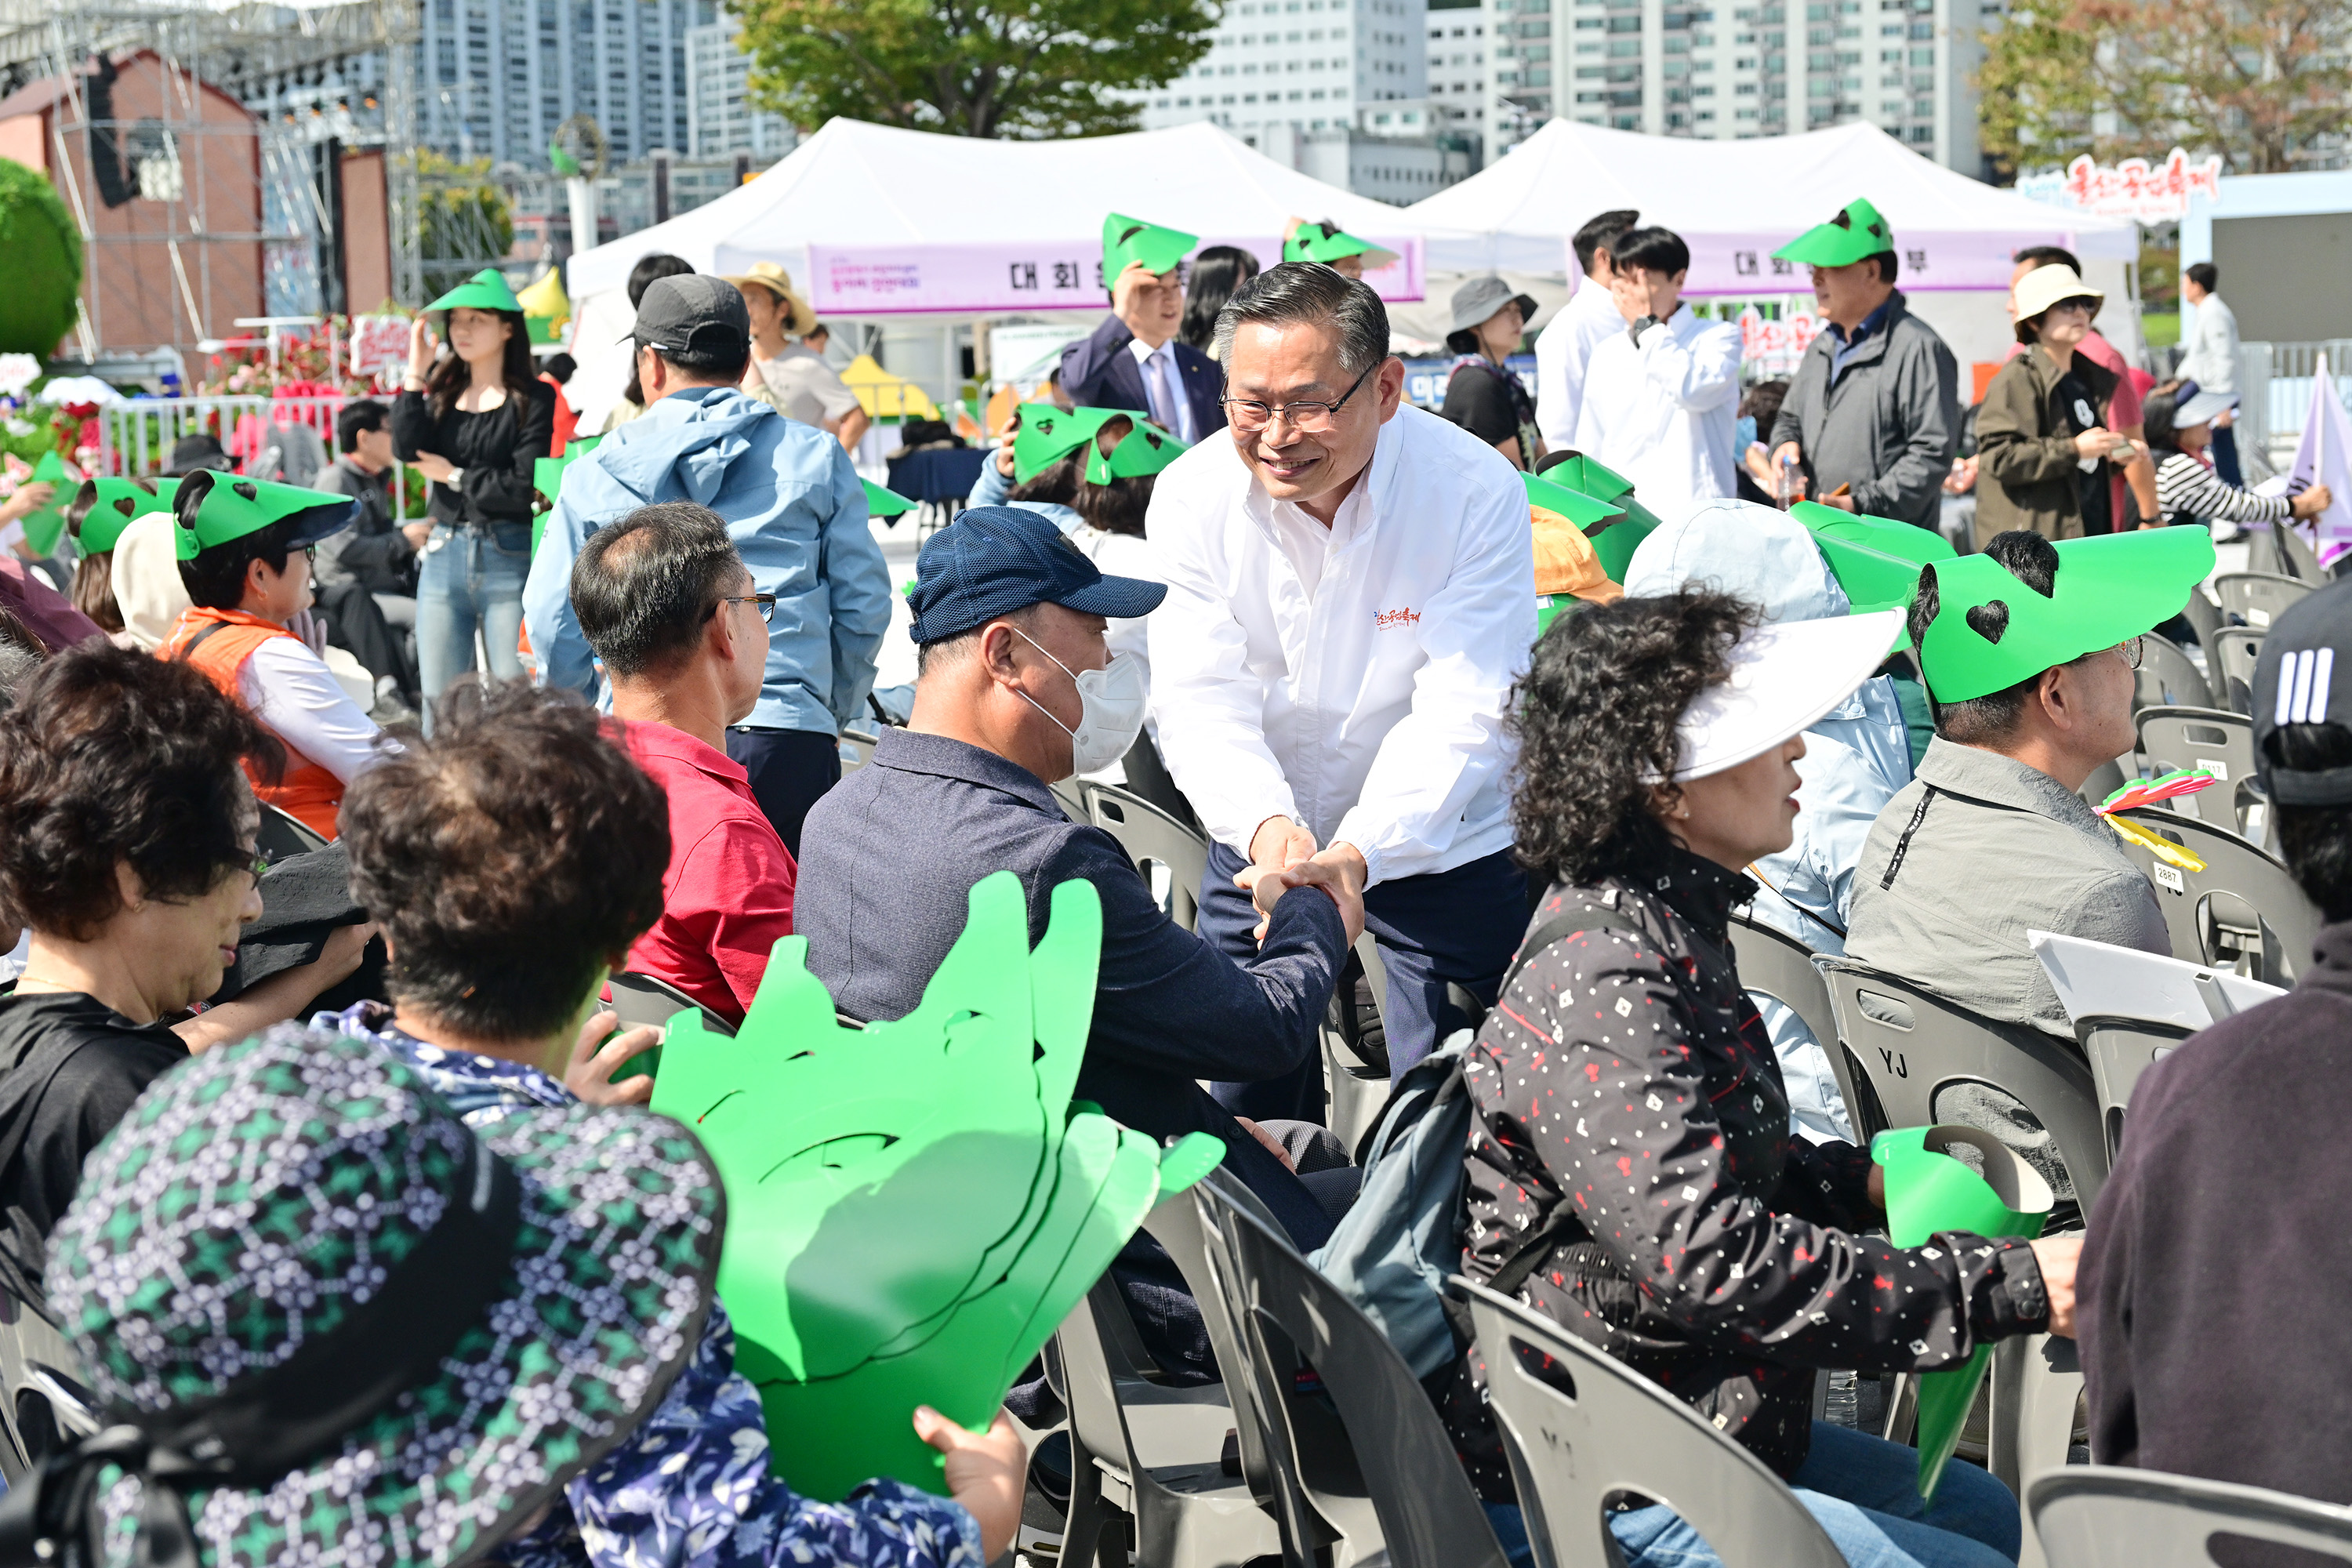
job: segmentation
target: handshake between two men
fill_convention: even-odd
[[[1234,877],[1234,884],[1249,893],[1260,917],[1255,934],[1262,940],[1276,903],[1292,888],[1315,886],[1330,897],[1341,913],[1349,943],[1352,945],[1364,930],[1365,914],[1363,894],[1369,869],[1364,857],[1354,846],[1342,841],[1318,849],[1313,832],[1287,816],[1269,817],[1258,826],[1250,845],[1250,863]]]

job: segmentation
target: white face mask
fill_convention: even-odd
[[[1148,693],[1140,663],[1131,658],[1115,654],[1106,668],[1076,674],[1017,627],[1010,627],[1073,679],[1081,700],[1080,724],[1075,731],[1024,692],[1020,695],[1073,739],[1073,773],[1081,774],[1097,771],[1124,757],[1142,731],[1148,705]]]

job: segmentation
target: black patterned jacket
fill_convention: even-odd
[[[1571,1204],[1576,1222],[1529,1278],[1518,1299],[1675,1392],[1787,1478],[1806,1459],[1815,1369],[1933,1370],[1960,1363],[1981,1342],[2045,1326],[2047,1300],[2029,1245],[1951,1232],[1911,1250],[1860,1232],[1884,1220],[1867,1201],[1868,1154],[1848,1143],[1811,1144],[1792,1133],[1780,1068],[1729,954],[1727,913],[1756,891],[1750,881],[1677,849],[1650,875],[1549,889],[1530,928],[1580,908],[1617,910],[1642,929],[1583,931],[1551,944],[1518,973],[1481,1029],[1465,1068],[1473,1107],[1464,1272],[1490,1278],[1525,1229]],[[1475,1351],[1440,1402],[1475,1480],[1491,1500],[1509,1497]]]

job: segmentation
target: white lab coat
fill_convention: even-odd
[[[1311,592],[1285,548],[1274,508],[1226,435],[1206,439],[1159,476],[1148,531],[1170,595],[1149,619],[1154,710],[1163,759],[1211,835],[1244,856],[1256,828],[1275,815],[1301,820],[1322,845],[1346,840],[1364,854],[1371,882],[1447,870],[1507,848],[1512,840],[1505,784],[1510,756],[1501,724],[1510,685],[1525,670],[1535,633],[1532,547],[1527,499],[1516,470],[1489,446],[1442,418],[1406,405],[1382,427],[1372,461],[1330,528]]]
[[[1736,324],[1699,319],[1685,305],[1670,320],[1645,330],[1638,348],[1626,330],[1619,330],[1594,348],[1588,368],[1573,447],[1633,481],[1638,499],[1651,510],[1670,520],[1701,500],[1732,496],[1742,339]]]
[[[1606,286],[1588,278],[1580,280],[1568,305],[1537,335],[1537,424],[1547,447],[1555,450],[1573,447],[1590,357],[1597,345],[1611,335],[1622,333],[1627,325]]]

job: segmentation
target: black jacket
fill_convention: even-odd
[[[2206,1028],[2152,1066],[2134,1087],[2117,1162],[2093,1210],[2076,1280],[2093,1460],[2273,1489],[2336,1504],[2352,1503],[2352,1398],[2346,1398],[2347,1368],[2352,1368],[2352,1252],[2345,1245],[2345,1196],[2352,1163],[2337,1119],[2352,1097],[2352,921],[2324,926],[2315,944],[2316,962],[2289,994]]]
[[[436,453],[464,471],[458,489],[437,482],[429,487],[429,511],[435,521],[456,527],[486,527],[494,521],[528,523],[534,512],[536,460],[551,453],[556,389],[543,382],[533,382],[527,398],[520,401],[511,394],[498,408],[480,414],[465,413],[455,406],[436,418],[429,395],[403,390],[394,405],[392,421],[396,451],[403,461],[414,461],[420,451]]]
[[[1578,909],[1612,909],[1634,919],[1643,934],[1601,928],[1551,943],[1517,973],[1480,1030],[1465,1068],[1473,1104],[1464,1272],[1488,1279],[1525,1230],[1572,1204],[1578,1223],[1530,1276],[1518,1299],[1681,1397],[1786,1478],[1805,1461],[1816,1368],[1928,1371],[1957,1365],[1986,1341],[2042,1327],[2048,1306],[2029,1243],[1948,1233],[1925,1248],[1902,1249],[1861,1231],[1881,1220],[1866,1201],[1868,1154],[1848,1143],[1810,1144],[1792,1133],[1779,1062],[1730,956],[1728,910],[1757,892],[1752,881],[1679,849],[1639,875],[1549,889],[1530,928]],[[1510,1496],[1485,1402],[1475,1352],[1441,1403],[1475,1482],[1490,1501]]]
[[[1135,335],[1117,316],[1108,317],[1088,336],[1065,347],[1057,382],[1076,406],[1150,411],[1141,369],[1129,348]],[[1183,392],[1191,405],[1197,430],[1202,437],[1227,425],[1223,407],[1223,374],[1216,362],[1178,339],[1170,342]]]

